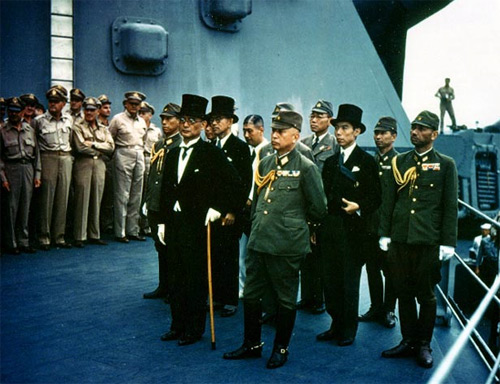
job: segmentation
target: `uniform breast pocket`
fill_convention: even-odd
[[[64,143],[68,143],[70,139],[71,130],[71,126],[67,125],[66,125],[61,128],[61,132],[62,142]]]
[[[19,153],[20,149],[19,148],[18,141],[14,139],[15,140],[5,140],[4,143],[6,153],[11,156],[16,154]]]
[[[57,131],[56,127],[50,126],[48,127],[44,127],[40,129],[40,134],[48,145],[54,145],[58,144],[58,138]]]
[[[29,156],[33,155],[35,150],[35,143],[34,139],[30,137],[25,137],[27,138],[24,138],[25,151]]]
[[[280,190],[293,191],[298,189],[300,181],[299,180],[287,179],[283,179],[279,184],[278,189]]]

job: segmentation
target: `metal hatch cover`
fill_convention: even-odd
[[[112,59],[116,68],[123,73],[131,74],[157,76],[163,73],[166,69],[166,63],[168,55],[168,32],[156,20],[148,18],[122,16],[115,19],[112,25]]]

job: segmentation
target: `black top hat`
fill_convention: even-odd
[[[347,122],[352,124],[354,128],[360,128],[362,133],[364,133],[366,129],[365,125],[361,122],[362,114],[363,113],[362,109],[354,105],[350,104],[343,104],[339,106],[338,113],[336,118],[330,120],[331,124],[334,125],[339,122]]]
[[[231,97],[223,96],[213,96],[212,99],[212,104],[211,108],[212,108],[211,112],[207,116],[208,118],[218,116],[223,116],[232,118],[234,123],[238,122],[238,117],[234,113],[235,109],[234,104],[235,106],[235,101]]]
[[[181,109],[178,116],[183,116],[196,117],[206,119],[206,108],[209,101],[205,98],[197,95],[189,94],[182,94],[182,104]]]

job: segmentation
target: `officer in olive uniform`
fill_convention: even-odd
[[[166,247],[158,240],[158,225],[160,222],[160,207],[161,195],[160,197],[164,168],[165,164],[164,160],[167,153],[180,145],[182,139],[179,133],[179,128],[180,124],[179,119],[180,106],[173,103],[169,103],[164,107],[160,116],[162,120],[162,125],[164,137],[152,145],[151,160],[151,165],[145,195],[145,203],[149,225],[151,226],[151,232],[155,243],[155,247],[158,253],[159,271],[159,285],[155,290],[143,294],[143,299],[154,299],[167,297],[168,291],[166,257]]]
[[[5,237],[8,252],[16,254],[22,252],[33,253],[36,251],[29,245],[28,221],[33,187],[38,188],[41,182],[41,163],[39,150],[34,129],[21,119],[21,113],[24,107],[23,103],[17,96],[6,100],[9,120],[4,127],[0,128],[0,175],[2,182],[3,207],[2,224],[2,233]]]
[[[395,357],[416,356],[419,365],[428,368],[433,364],[430,345],[436,316],[436,297],[434,291],[435,286],[440,280],[440,259],[444,260],[453,256],[457,238],[458,187],[457,170],[453,159],[440,153],[433,149],[433,142],[438,137],[439,117],[428,111],[422,111],[411,124],[411,141],[416,149],[394,157],[392,163],[394,177],[389,185],[387,196],[387,208],[382,213],[380,228],[380,248],[386,251],[389,247],[388,266],[394,282],[399,303],[399,312],[403,339],[399,345],[382,353],[383,357],[391,358]],[[421,307],[418,312],[416,299]]]
[[[316,165],[299,153],[296,147],[299,137],[302,121],[301,115],[294,111],[280,111],[273,119],[271,124],[272,132],[271,141],[278,154],[261,159],[255,179],[255,191],[252,207],[252,226],[248,244],[247,269],[247,277],[244,292],[244,322],[245,328],[243,345],[237,350],[224,354],[225,359],[241,359],[261,356],[262,351],[261,334],[261,318],[262,314],[261,301],[267,287],[271,286],[276,293],[279,305],[276,317],[276,333],[272,355],[267,364],[267,368],[278,368],[287,361],[289,343],[295,323],[300,264],[306,254],[310,252],[310,230],[307,222],[319,222],[326,214],[326,200],[320,174]]]
[[[330,120],[333,116],[333,108],[331,102],[324,100],[319,100],[312,108],[309,118],[310,127],[313,134],[301,140],[305,145],[311,149],[315,162],[321,173],[326,159],[334,154],[337,149],[337,145],[334,136],[327,131],[330,126]],[[301,300],[298,305],[299,309],[308,309],[314,314],[320,314],[325,311],[323,295],[323,288],[321,278],[321,268],[320,257],[315,243],[311,245],[312,253],[307,255],[301,268]]]
[[[57,247],[70,248],[70,244],[65,242],[66,217],[73,162],[71,142],[72,120],[70,116],[62,112],[67,100],[67,91],[62,85],[55,85],[47,91],[46,96],[49,102],[48,111],[34,119],[32,123],[36,133],[41,155],[42,169],[39,211],[39,218],[38,239],[42,250],[49,250],[51,238]]]
[[[391,164],[392,158],[398,154],[394,148],[394,142],[397,136],[397,121],[391,117],[381,117],[374,128],[374,140],[378,150],[375,155],[375,159],[378,165],[382,191],[382,205],[373,216],[372,226],[369,230],[368,249],[366,257],[366,267],[371,303],[369,310],[359,317],[359,321],[364,322],[376,321],[388,328],[393,328],[396,323],[396,318],[394,314],[396,298],[391,278],[386,266],[387,252],[381,251],[378,245],[378,230],[380,219],[380,213],[384,208],[384,197],[386,193],[388,182],[392,175],[392,168]],[[384,293],[384,283],[382,275],[382,270],[384,271],[385,281],[385,296]]]
[[[92,97],[88,97],[83,101],[84,119],[76,120],[73,126],[73,143],[75,150],[75,161],[73,169],[74,197],[74,246],[83,247],[88,235],[89,243],[100,245],[107,245],[104,241],[100,239],[100,229],[99,220],[101,201],[104,189],[106,166],[102,155],[111,156],[114,149],[114,142],[106,127],[98,122],[97,116],[100,105],[99,99]]]
[[[145,241],[145,237],[139,234],[139,222],[142,194],[144,170],[144,137],[147,129],[145,121],[138,114],[141,102],[145,100],[146,96],[138,91],[125,92],[124,106],[125,111],[114,116],[109,126],[109,130],[115,142],[115,151],[113,159],[114,179],[114,228],[116,240],[123,243],[127,243],[131,240]]]

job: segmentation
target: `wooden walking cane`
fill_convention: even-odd
[[[209,304],[210,314],[211,340],[212,351],[216,349],[215,333],[214,314],[213,300],[212,283],[211,255],[211,224],[208,220],[207,229],[207,255],[208,277]]]

